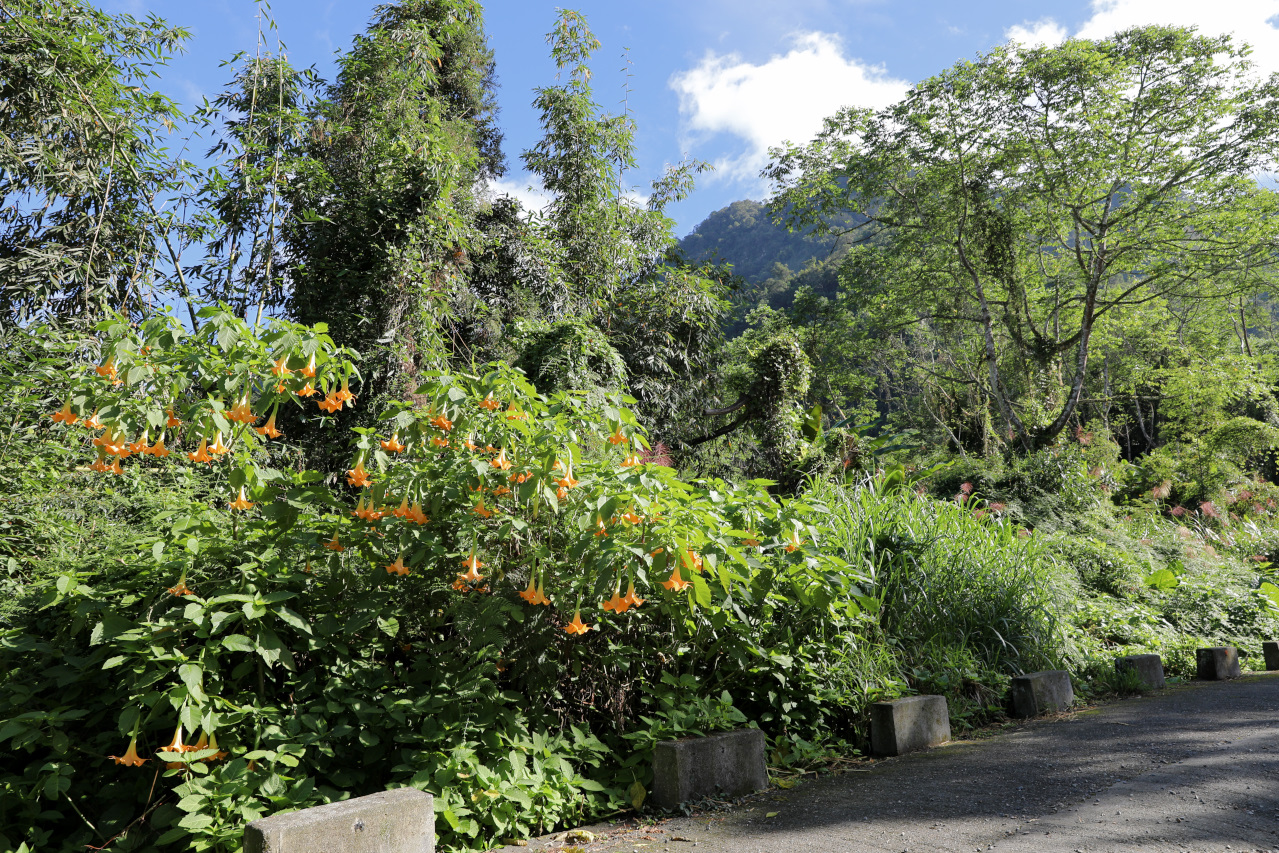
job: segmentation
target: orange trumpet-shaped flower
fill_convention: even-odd
[[[498,452],[498,449],[494,447],[489,443],[484,449],[485,453],[493,454]]]
[[[105,452],[99,449],[99,454],[97,460],[89,466],[91,471],[98,473],[104,473],[110,470],[110,465],[105,460]]]
[[[208,463],[212,461],[212,457],[208,454],[207,442],[207,438],[202,438],[201,443],[196,451],[187,453],[188,458],[192,461],[197,462]]]
[[[402,551],[394,563],[385,566],[386,571],[390,574],[396,574],[402,576],[406,575],[410,573],[410,569],[404,565],[403,560],[404,556]]]
[[[95,371],[98,376],[106,378],[110,381],[114,382],[117,378],[117,369],[114,363],[114,359],[112,358],[103,364],[96,367]]]
[[[507,420],[512,421],[524,420],[527,419],[527,413],[517,410],[513,404],[507,409],[506,416]]]
[[[622,601],[627,608],[638,607],[645,603],[645,599],[637,598],[633,580],[629,582],[627,594],[623,596]]]
[[[300,371],[301,375],[309,379],[316,377],[316,361],[314,353],[310,356],[308,364]]]
[[[532,604],[537,596],[537,591],[534,574],[530,573],[528,585],[526,589],[518,593],[519,597]]]
[[[303,388],[298,391],[297,394],[302,397],[308,397],[313,396],[319,392],[315,389],[312,383],[308,381]]]
[[[107,756],[117,764],[127,766],[139,767],[146,763],[147,759],[140,758],[137,753],[136,742],[137,738],[135,734],[131,739],[128,747],[123,756]]]
[[[802,541],[798,536],[798,530],[792,529],[790,541],[785,547],[785,551],[788,553],[792,553],[802,547]]]
[[[364,469],[362,460],[360,460],[354,468],[347,471],[347,478],[348,484],[354,487],[366,487],[372,485],[372,480],[368,472]]]
[[[163,434],[156,441],[151,447],[147,448],[144,452],[156,458],[166,458],[171,452],[165,447]]]
[[[126,441],[122,435],[116,435],[113,430],[110,430],[102,436],[100,445],[109,455],[122,456],[127,456],[129,452]]]
[[[605,521],[601,517],[597,517],[596,529],[594,532],[594,536],[599,537],[606,537],[609,535]]]
[[[491,412],[495,411],[501,407],[500,402],[494,399],[491,393],[478,403],[479,407]]]
[[[379,442],[382,449],[392,453],[399,453],[405,450],[406,446],[398,440],[398,433],[393,433],[392,438],[385,440]]]
[[[97,409],[93,413],[89,418],[85,420],[83,424],[86,428],[95,430],[102,429],[104,426],[98,418]]]
[[[618,613],[624,612],[626,607],[619,593],[615,590],[611,598],[601,604],[602,609],[606,611],[614,611]]]
[[[568,489],[562,486],[557,489],[556,495],[558,500],[562,500],[566,499],[568,493]]]
[[[221,431],[220,430],[216,433],[214,443],[208,446],[208,453],[214,455],[222,455],[229,452],[229,448],[223,444]]]
[[[258,416],[251,413],[247,392],[227,414],[228,420],[244,423],[251,423],[257,420]]]
[[[633,525],[637,525],[643,523],[643,518],[632,510],[628,510],[622,517],[626,522]]]
[[[137,440],[128,444],[127,447],[130,454],[141,454],[145,455],[148,451],[148,437],[145,431]]]
[[[478,569],[483,567],[485,564],[479,560],[472,549],[468,557],[462,561],[463,567],[468,569],[467,574],[463,576],[466,581],[477,581],[483,579],[478,573]]]
[[[628,455],[619,466],[624,468],[637,466],[643,463],[638,455]]]
[[[341,387],[334,396],[338,400],[340,404],[345,404],[351,407],[357,397],[349,391],[349,377],[344,377],[343,382]]]
[[[228,504],[230,509],[242,511],[250,509],[256,504],[247,500],[243,484],[240,488],[238,498]]]
[[[194,591],[187,587],[185,583],[185,574],[183,574],[175,586],[166,590],[176,597],[181,597],[187,595],[194,595]]]
[[[119,458],[115,458],[109,467],[109,472],[115,475],[123,475],[123,470]]]
[[[166,410],[166,428],[174,428],[182,425],[183,422],[179,419],[171,409]]]
[[[399,507],[391,512],[393,516],[401,518],[408,518],[411,514],[407,499],[407,494],[405,494]]]
[[[688,588],[692,584],[683,580],[680,574],[680,567],[677,565],[668,580],[660,584],[670,591],[679,592]]]
[[[365,499],[363,493],[361,493],[356,509],[352,511],[352,515],[357,518],[363,520],[368,518],[368,511],[365,505]]]
[[[532,477],[532,473],[528,471],[511,474],[507,481],[518,483],[516,484],[522,484]]]
[[[338,531],[335,531],[331,540],[323,545],[326,549],[338,552],[344,551],[345,547],[340,544]]]
[[[410,510],[410,514],[407,519],[421,525],[426,525],[429,521],[422,509],[419,502],[415,502]]]
[[[499,498],[510,494],[511,490],[505,486],[500,486],[491,490],[492,495]]]
[[[615,445],[625,444],[628,440],[626,436],[622,434],[619,427],[619,429],[609,436],[608,440],[610,444]]]
[[[549,598],[544,594],[544,581],[539,583],[535,595],[532,599],[529,599],[529,603],[533,605],[549,605],[551,602]]]
[[[577,486],[579,482],[578,480],[572,477],[571,472],[567,472],[564,477],[554,481],[562,488],[567,489],[571,489]]]
[[[290,374],[291,372],[287,365],[289,358],[287,355],[272,362],[272,374],[278,377],[284,377]]]
[[[69,425],[73,425],[78,420],[78,416],[71,410],[70,401],[67,400],[61,410],[55,413],[51,417],[54,422],[60,422]]]
[[[266,423],[260,427],[254,427],[255,432],[262,436],[274,439],[283,436],[282,431],[278,430],[276,426],[276,422],[277,410],[273,410]]]
[[[491,465],[496,468],[504,471],[508,470],[512,467],[512,463],[506,457],[505,448],[502,448],[499,452],[498,456],[494,459]]]
[[[318,403],[320,409],[328,413],[333,413],[342,408],[342,402],[336,398],[335,394],[331,393]]]
[[[588,632],[593,627],[581,621],[580,608],[575,613],[573,621],[569,625],[565,626],[564,630],[571,635],[579,635]]]
[[[432,418],[427,423],[443,431],[447,431],[451,430],[454,423],[442,414]]]
[[[440,437],[436,436],[431,438],[431,443],[434,447],[445,448],[449,447],[449,441]]]
[[[468,450],[472,452],[476,452],[479,448],[469,436],[463,443],[463,446]]]
[[[472,512],[478,516],[486,519],[491,517],[493,513],[486,507],[482,498],[481,498],[478,504],[472,507]]]
[[[692,571],[699,573],[703,571],[703,560],[700,554],[690,550],[685,552],[683,559],[683,564]]]
[[[228,756],[227,752],[220,749],[216,739],[216,735],[210,735],[208,747],[217,751],[206,760],[212,762],[225,760]]]
[[[171,743],[161,748],[158,752],[180,753],[196,750],[194,745],[189,746],[182,743],[182,727],[180,723],[176,729]]]

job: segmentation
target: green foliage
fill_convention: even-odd
[[[437,373],[420,390],[421,404],[403,404],[385,413],[386,438],[357,429],[348,479],[359,499],[322,485],[322,472],[277,468],[252,423],[314,381],[333,399],[359,373],[324,333],[274,321],[258,332],[229,312],[209,309],[194,336],[161,317],[135,328],[118,320],[102,324],[107,361],[70,384],[71,414],[102,419],[99,454],[127,458],[140,431],[199,450],[127,465],[105,482],[51,468],[51,479],[79,478],[99,511],[113,488],[155,497],[130,510],[114,537],[86,550],[92,528],[68,527],[48,553],[24,556],[31,579],[2,639],[5,657],[0,706],[20,710],[0,733],[24,761],[0,779],[0,797],[14,822],[0,828],[15,844],[126,843],[227,850],[237,844],[243,820],[403,783],[426,787],[439,797],[445,849],[480,845],[595,815],[636,798],[653,736],[689,727],[686,708],[704,694],[741,696],[706,708],[701,730],[740,722],[742,712],[811,741],[845,691],[823,649],[865,618],[857,568],[813,546],[831,536],[821,504],[771,499],[761,484],[682,483],[667,469],[636,464],[635,416],[610,402],[594,407],[569,394],[545,399],[509,367],[472,377]],[[649,601],[634,615],[594,613],[599,601],[635,588]],[[156,772],[111,763],[133,741]],[[52,439],[90,453],[76,423],[57,427]],[[174,728],[207,740],[192,752],[169,739]],[[230,449],[210,464],[199,461],[211,435]],[[568,633],[584,610],[594,629],[578,640]],[[547,590],[559,607],[527,605]],[[627,740],[639,718],[650,734]]]
[[[850,254],[848,282],[868,323],[890,334],[913,335],[912,323],[942,341],[912,359],[927,379],[955,395],[959,384],[982,388],[987,414],[1026,452],[1049,446],[1073,419],[1090,375],[1090,351],[1101,318],[1162,298],[1188,307],[1261,289],[1275,261],[1270,250],[1276,194],[1258,187],[1252,176],[1279,135],[1279,122],[1273,121],[1274,84],[1250,78],[1246,47],[1179,28],[1134,28],[1100,40],[1073,39],[1059,46],[1029,48],[1011,43],[919,83],[900,102],[877,113],[850,107],[833,116],[815,140],[781,150],[767,172],[780,190],[771,205],[802,229],[843,213],[861,213],[888,242]]]
[[[518,365],[542,393],[549,394],[562,390],[620,392],[625,385],[626,369],[624,360],[610,344],[607,337],[591,326],[579,320],[564,320],[528,334],[529,341],[523,348]]]
[[[42,318],[90,326],[108,309],[140,313],[154,295],[156,256],[175,225],[174,216],[156,209],[155,196],[174,190],[182,165],[173,163],[160,146],[162,135],[183,117],[173,102],[150,88],[150,81],[188,34],[153,16],[142,22],[127,15],[110,15],[78,0],[14,0],[0,9],[0,137],[6,140],[0,154],[0,324]]]
[[[500,171],[491,92],[492,57],[484,43],[481,8],[474,0],[412,1],[378,7],[370,28],[339,61],[339,72],[309,130],[306,155],[314,164],[290,181],[290,217],[284,233],[284,250],[294,261],[289,311],[305,323],[326,322],[339,344],[382,353],[369,367],[378,390],[399,389],[400,378],[420,365],[437,366],[452,352],[448,330],[460,308],[450,300],[464,277],[465,253],[472,239],[473,188],[482,173]]]

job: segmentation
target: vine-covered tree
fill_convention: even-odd
[[[288,310],[305,323],[326,322],[336,341],[365,350],[382,347],[388,355],[375,361],[378,386],[387,388],[396,376],[454,352],[450,322],[455,313],[452,297],[461,291],[473,226],[475,190],[482,176],[501,173],[501,162],[492,93],[493,59],[484,39],[481,6],[474,0],[408,0],[378,7],[368,30],[339,61],[339,73],[311,128],[310,155],[322,167],[293,184],[290,202],[294,214],[285,233],[287,249],[295,260]]]

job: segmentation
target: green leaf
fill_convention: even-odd
[[[694,594],[697,604],[703,607],[709,607],[712,602],[710,587],[700,573],[692,573],[691,580],[694,590]]]
[[[201,705],[208,701],[202,687],[202,669],[194,663],[187,663],[179,667],[178,673],[180,678],[189,691],[192,698]]]

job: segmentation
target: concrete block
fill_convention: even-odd
[[[434,853],[435,842],[433,796],[412,788],[400,788],[349,800],[260,819],[249,823],[244,832],[243,853]]]
[[[1263,648],[1265,667],[1266,671],[1275,670],[1279,670],[1279,643],[1267,641],[1263,643]]]
[[[1117,673],[1126,670],[1134,670],[1138,672],[1144,685],[1152,689],[1161,689],[1165,687],[1165,675],[1160,656],[1156,654],[1141,654],[1120,657],[1114,662]]]
[[[1203,680],[1221,680],[1240,677],[1241,673],[1237,648],[1223,646],[1197,649],[1197,678]]]
[[[1032,673],[1014,677],[1011,683],[1011,692],[1013,716],[1024,718],[1032,717],[1047,713],[1065,711],[1073,704],[1074,695],[1068,671],[1052,670]]]
[[[934,747],[951,739],[947,703],[943,696],[919,695],[871,705],[871,748],[874,755],[894,756]]]
[[[682,803],[714,795],[735,797],[767,788],[768,784],[765,755],[765,737],[762,731],[748,728],[698,737],[657,743],[653,759],[654,775],[652,798],[655,804],[662,809],[675,809]]]

